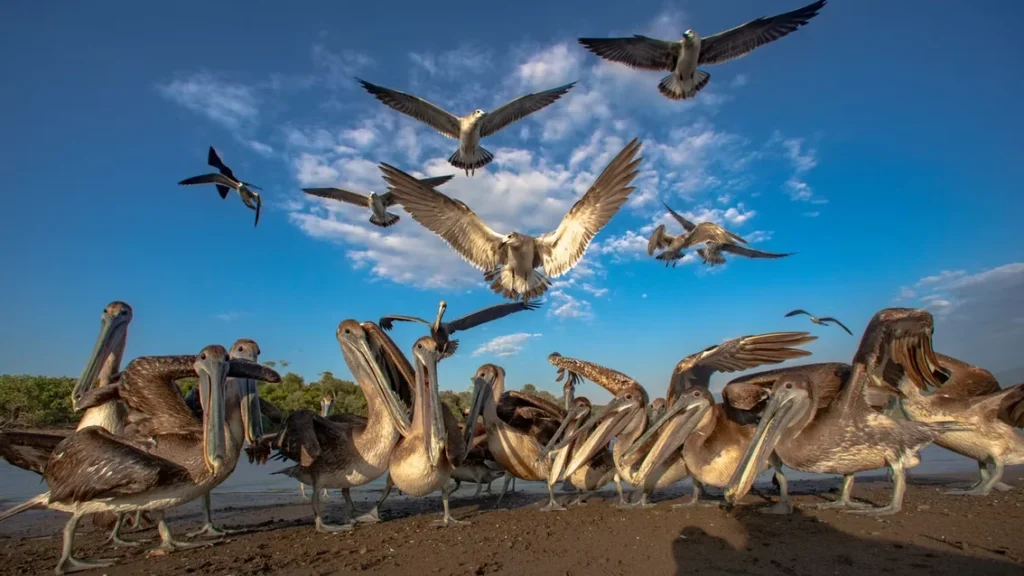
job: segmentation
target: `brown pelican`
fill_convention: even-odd
[[[898,359],[908,357],[911,352],[906,350],[894,351],[893,358],[885,367],[885,379],[891,383],[898,383],[905,396],[899,400],[903,413],[912,420],[920,422],[956,421],[973,429],[944,433],[935,440],[936,444],[978,462],[980,478],[976,484],[966,490],[948,490],[948,494],[977,495],[988,495],[993,488],[1007,490],[1011,488],[1000,482],[1005,465],[1024,464],[1024,435],[1019,429],[1024,426],[1024,383],[1000,391],[998,383],[988,371],[945,355],[925,353],[934,377],[933,382],[942,382],[936,391],[928,395],[921,393],[932,383],[926,380],[914,378],[916,371],[903,369]],[[926,320],[931,321],[931,315],[921,310]]]
[[[457,331],[464,331],[488,322],[496,320],[516,312],[538,309],[540,305],[536,303],[522,302],[517,302],[494,305],[480,310],[449,322],[441,322],[447,307],[446,302],[442,300],[439,305],[437,315],[433,323],[417,317],[395,315],[381,316],[379,326],[388,332],[393,326],[393,321],[416,322],[429,326],[431,334],[442,354],[442,358],[446,358],[457,352],[459,340],[451,340],[450,335]]]
[[[381,164],[380,168],[396,199],[415,220],[439,236],[472,265],[483,271],[485,280],[491,282],[490,289],[506,298],[529,300],[539,297],[550,287],[550,279],[567,273],[580,261],[593,237],[607,224],[625,202],[634,189],[630,184],[636,175],[642,158],[635,158],[640,148],[640,142],[635,138],[610,162],[592,186],[574,205],[555,230],[537,237],[515,232],[500,234],[489,227],[466,205],[422,184],[411,176],[387,164]]]
[[[384,104],[429,126],[444,136],[459,140],[459,147],[448,160],[450,164],[465,171],[467,176],[475,174],[475,170],[483,167],[493,160],[493,155],[479,144],[481,139],[493,134],[555,102],[572,88],[576,82],[541,92],[529,94],[519,97],[490,112],[478,109],[464,117],[458,117],[418,97],[370,83],[357,78],[358,82],[372,95]]]
[[[620,63],[639,70],[668,71],[671,73],[659,82],[658,89],[667,99],[680,100],[694,97],[710,81],[710,75],[697,66],[719,64],[744,56],[755,49],[785,36],[809,22],[825,4],[827,0],[818,0],[799,9],[770,17],[761,17],[736,27],[702,38],[692,30],[686,30],[678,42],[661,40],[639,35],[616,38],[578,38],[579,43],[596,55],[609,61]]]
[[[321,404],[320,418],[330,419],[334,399],[333,395],[329,394],[325,394],[321,399],[320,406]],[[303,500],[308,500],[305,491],[305,484],[299,481],[300,495]],[[321,493],[321,499],[327,499],[328,495],[327,489],[323,489]]]
[[[706,245],[696,251],[705,263],[712,267],[726,262],[721,252],[727,252],[751,258],[782,258],[795,253],[775,253],[760,251],[737,245],[747,243],[744,239],[712,222],[692,223],[663,203],[670,213],[686,230],[685,234],[678,236],[667,235],[663,224],[656,228],[649,239],[648,246],[648,254],[653,255],[654,251],[661,248],[666,249],[655,258],[664,261],[666,266],[670,264],[674,267],[683,256],[682,250],[701,244]]]
[[[563,482],[577,491],[577,497],[572,504],[583,504],[585,496],[616,478],[617,473],[614,460],[606,445],[589,460],[580,466],[570,475],[565,477]],[[591,413],[592,405],[588,398],[583,397],[567,398],[568,413],[560,425],[558,430],[545,447],[547,451],[565,435],[571,435],[586,419]],[[552,454],[553,462],[547,480],[550,498],[548,503],[541,511],[566,510],[553,497],[553,487],[562,476],[562,473],[573,454],[575,446],[583,444],[587,438],[577,438]],[[622,492],[621,482],[615,482],[621,499]]]
[[[799,314],[803,314],[808,316],[811,322],[820,325],[828,325],[829,322],[833,322],[852,336],[852,332],[843,324],[837,319],[833,317],[823,317],[819,318],[812,315],[808,312],[801,309],[796,309],[786,314],[785,317],[791,317]]]
[[[61,443],[50,457],[44,475],[50,490],[0,515],[0,520],[32,508],[47,508],[73,514],[64,529],[64,547],[55,571],[62,573],[112,565],[114,561],[88,562],[72,556],[76,524],[82,516],[100,512],[150,511],[157,522],[162,543],[156,550],[169,551],[205,545],[200,543],[183,543],[174,539],[164,519],[164,511],[202,496],[226,478],[241,451],[242,427],[254,426],[250,416],[251,398],[240,397],[237,388],[226,384],[227,376],[279,382],[278,373],[254,363],[231,359],[224,347],[212,344],[195,356],[166,356],[134,359],[111,388],[116,394],[102,388],[78,396],[86,407],[120,397],[135,413],[133,437],[117,437],[97,425],[78,430]],[[198,375],[201,401],[206,409],[201,423],[195,420],[173,381]]]
[[[372,211],[369,220],[374,225],[385,228],[395,224],[401,219],[398,215],[388,212],[386,208],[393,206],[395,202],[390,190],[380,195],[370,192],[369,196],[335,187],[325,187],[321,188],[303,188],[304,193],[368,208]],[[452,179],[454,175],[425,178],[420,180],[423,184],[432,188],[443,184]]]
[[[338,532],[352,530],[352,524],[330,525],[323,521],[320,500],[320,488],[340,488],[344,490],[371,482],[387,471],[391,454],[400,435],[408,434],[409,422],[405,412],[392,393],[392,386],[398,387],[400,396],[408,399],[408,391],[401,388],[413,372],[408,362],[388,336],[373,323],[345,320],[340,323],[336,333],[345,361],[366,398],[368,417],[340,423],[305,410],[296,411],[288,418],[283,429],[271,442],[279,451],[277,457],[288,459],[298,463],[287,473],[312,487],[312,502],[317,532]]]
[[[260,196],[255,190],[261,190],[261,188],[253,184],[239,180],[233,173],[231,169],[222,162],[212,145],[208,152],[208,165],[218,169],[219,173],[211,173],[188,178],[177,183],[181,185],[214,184],[221,198],[226,199],[230,189],[236,190],[245,205],[256,212],[254,226],[258,225],[262,203]]]
[[[425,336],[414,343],[415,380],[411,426],[403,434],[391,454],[386,486],[374,509],[378,510],[394,485],[410,496],[423,496],[441,490],[444,515],[435,525],[449,526],[469,523],[451,518],[449,506],[449,494],[454,491],[449,482],[453,471],[463,463],[473,438],[473,427],[460,430],[457,421],[446,404],[441,401],[437,375],[437,364],[441,356],[433,337]],[[467,422],[475,422],[484,404],[483,398],[478,398],[472,404]]]
[[[551,459],[538,459],[539,455],[555,433],[566,414],[564,409],[538,397],[514,391],[505,392],[505,370],[495,364],[483,364],[471,378],[474,386],[471,407],[480,403],[486,434],[487,446],[494,458],[506,472],[501,494],[495,506],[499,505],[508,488],[509,484],[515,477],[530,481],[546,481],[550,473]],[[549,485],[549,500],[554,498]]]
[[[886,467],[892,471],[894,489],[891,503],[886,507],[846,511],[879,515],[897,513],[901,508],[906,485],[904,470],[919,464],[917,452],[945,432],[965,429],[956,422],[923,423],[906,420],[895,420],[872,409],[868,401],[867,388],[869,381],[885,386],[892,385],[881,381],[880,375],[888,360],[897,362],[917,380],[934,378],[927,366],[927,356],[931,354],[931,316],[916,309],[890,308],[878,312],[869,322],[853,360],[851,370],[834,399],[823,408],[818,385],[805,375],[797,372],[779,378],[772,388],[769,400],[755,434],[725,493],[726,500],[731,503],[739,502],[749,489],[772,451],[790,468],[807,472],[844,475],[844,495],[848,497],[847,487],[856,472]],[[850,505],[841,500],[837,506]]]

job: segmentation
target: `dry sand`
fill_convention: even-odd
[[[215,520],[226,527],[252,529],[206,548],[147,558],[145,549],[111,549],[103,544],[106,533],[87,528],[79,537],[79,555],[86,558],[119,558],[118,566],[83,574],[139,575],[162,574],[342,574],[364,571],[387,574],[525,574],[534,575],[633,574],[767,574],[794,575],[899,573],[904,574],[1024,574],[1024,475],[1017,471],[1006,479],[1015,490],[981,497],[943,495],[950,478],[913,478],[901,514],[877,519],[831,511],[799,510],[787,517],[760,514],[764,499],[751,495],[742,506],[727,510],[715,506],[673,511],[668,504],[688,500],[683,487],[654,493],[657,506],[644,510],[616,510],[614,490],[603,491],[586,505],[546,514],[537,510],[541,495],[521,491],[507,495],[499,509],[493,509],[497,495],[471,499],[472,487],[463,489],[452,498],[453,515],[473,524],[443,528],[429,525],[440,517],[440,496],[418,499],[396,498],[385,504],[381,524],[360,526],[352,533],[332,535],[314,533],[309,504],[300,501],[297,494],[265,494],[255,493],[214,496]],[[66,515],[31,511],[0,525],[0,574],[51,574],[61,546],[59,532]],[[793,482],[797,506],[835,497],[838,480]],[[890,489],[884,478],[858,479],[854,498],[880,505],[888,501]],[[193,503],[170,514],[176,534],[200,525],[200,507]],[[340,519],[341,498],[333,495],[326,503],[329,518]],[[128,538],[155,538],[155,529],[126,534]],[[362,512],[369,506],[364,499],[357,504]]]

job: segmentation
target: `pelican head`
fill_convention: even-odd
[[[567,466],[564,472],[566,476],[571,475],[576,469],[595,455],[602,447],[607,446],[610,441],[628,428],[640,424],[646,417],[646,407],[648,400],[646,392],[638,386],[632,385],[620,391],[604,408],[590,416],[588,420],[574,430],[549,450],[542,451],[541,457],[552,451],[559,450],[578,438],[582,437],[592,429],[594,430],[578,449],[574,449],[572,460]]]
[[[241,401],[241,413],[247,441],[251,447],[256,443],[263,434],[262,425],[262,414],[260,406],[257,380],[249,378],[238,378],[234,379],[238,386],[238,391]],[[232,345],[230,352],[230,358],[256,363],[261,352],[257,343],[250,339],[240,339]]]
[[[335,333],[345,360],[357,383],[361,386],[369,386],[376,389],[392,422],[402,435],[408,433],[410,424],[404,409],[401,408],[392,392],[391,382],[385,374],[377,360],[377,353],[371,349],[366,332],[358,321],[349,319],[341,322]]]
[[[705,387],[693,387],[683,392],[663,413],[622,455],[622,459],[626,460],[631,457],[654,436],[658,434],[658,439],[646,454],[637,474],[637,479],[645,478],[681,446],[689,436],[704,420],[714,407],[714,398]]]
[[[194,361],[193,367],[198,377],[198,385],[200,400],[203,410],[203,456],[207,467],[214,476],[218,475],[224,465],[226,451],[225,428],[225,397],[226,379],[231,369],[230,357],[226,349],[219,345],[211,345],[203,349]]]
[[[127,328],[133,317],[132,307],[125,302],[115,301],[107,305],[101,316],[101,329],[91,354],[83,371],[73,390],[72,401],[75,411],[79,410],[78,402],[82,399],[83,395],[94,387],[100,374],[101,370],[112,354],[116,357],[112,361],[120,364],[120,357],[123,353],[126,340]],[[112,371],[114,367],[110,366],[108,370]],[[103,382],[104,386],[110,382]]]
[[[541,452],[538,461],[551,452],[554,446],[568,429],[570,434],[590,415],[592,408],[591,402],[586,398],[580,397],[572,400],[568,408],[566,416],[562,421],[558,429]]]
[[[667,408],[667,401],[663,398],[659,397],[652,401],[650,408],[651,421],[655,421],[659,419],[664,415]]]
[[[746,495],[779,441],[788,433],[802,429],[814,415],[817,401],[810,380],[798,373],[785,375],[777,381],[770,392],[770,398],[764,411],[757,429],[725,492],[725,497],[728,502],[734,504]]]
[[[440,461],[442,452],[447,441],[447,429],[444,421],[437,375],[437,363],[441,357],[433,337],[425,336],[417,340],[413,346],[413,352],[415,367],[415,393],[418,398],[422,398],[423,402],[417,402],[417,406],[413,411],[425,406],[426,414],[419,420],[427,428],[424,433],[431,465],[436,466]],[[414,413],[414,420],[419,415]]]
[[[934,374],[935,370],[941,368],[932,346],[932,338],[934,331],[934,321],[932,316],[927,310],[908,308],[887,308],[876,313],[869,322],[854,358],[854,363],[863,362],[869,370],[880,371],[888,359],[901,364],[907,375],[918,387],[941,386]]]

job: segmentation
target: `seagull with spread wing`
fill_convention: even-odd
[[[371,191],[368,196],[336,187],[324,187],[320,188],[304,188],[303,192],[307,194],[369,208],[372,214],[368,220],[373,224],[380,227],[388,227],[398,222],[401,217],[387,211],[388,207],[392,206],[395,202],[390,190],[382,194],[378,195]],[[443,184],[452,179],[454,175],[447,175],[436,177],[430,177],[419,180],[424,184],[432,188]]]
[[[228,166],[223,163],[215,149],[211,146],[208,152],[208,165],[218,169],[219,173],[211,173],[188,178],[179,182],[180,185],[214,184],[221,198],[225,200],[231,189],[236,190],[245,205],[256,212],[254,227],[258,224],[261,208],[261,198],[255,190],[260,190],[261,188],[253,184],[239,180]]]
[[[697,66],[719,64],[744,56],[759,47],[784,37],[810,21],[826,3],[826,0],[818,0],[801,8],[771,17],[762,17],[725,31],[703,38],[692,30],[686,30],[679,42],[651,38],[641,35],[613,38],[578,38],[579,43],[599,57],[640,70],[670,71],[660,82],[657,89],[667,98],[677,100],[692,98],[708,84],[711,75]]]
[[[516,302],[495,305],[482,309],[449,322],[443,322],[442,318],[447,308],[447,303],[442,300],[439,305],[437,316],[434,322],[430,322],[421,318],[408,316],[390,315],[381,317],[378,325],[386,331],[390,331],[393,326],[393,321],[416,322],[429,326],[433,338],[438,349],[441,353],[441,359],[449,357],[457,351],[459,344],[458,340],[451,340],[450,335],[457,331],[464,331],[488,322],[499,319],[508,315],[525,310],[533,310],[541,306],[536,303]]]
[[[834,317],[823,317],[819,318],[802,309],[796,309],[786,314],[785,317],[790,317],[801,314],[807,315],[813,323],[820,325],[827,326],[829,322],[834,323],[840,327],[852,336],[852,332],[847,327]]]
[[[712,266],[724,264],[725,260],[721,253],[726,252],[751,258],[782,258],[794,253],[774,253],[756,250],[736,244],[738,243],[747,244],[746,240],[714,223],[710,222],[693,223],[670,208],[663,202],[664,206],[678,223],[685,229],[686,233],[675,237],[665,232],[665,224],[660,225],[653,231],[648,243],[648,254],[653,255],[654,251],[661,248],[666,249],[655,258],[664,261],[667,267],[671,262],[673,268],[682,257],[682,250],[701,244],[706,245],[696,251],[705,264]]]
[[[392,166],[382,163],[380,167],[396,201],[419,223],[439,236],[467,261],[483,272],[493,291],[513,300],[521,298],[525,303],[542,295],[551,284],[549,277],[558,277],[568,272],[580,261],[593,238],[613,217],[635,189],[631,184],[643,159],[636,156],[640,149],[640,142],[634,138],[607,166],[592,186],[573,206],[555,230],[536,237],[517,232],[500,234],[489,227],[465,204],[424,185],[415,178]]]
[[[465,171],[467,177],[493,160],[491,153],[479,145],[481,139],[493,134],[555,102],[574,86],[575,82],[548,90],[519,97],[490,112],[478,109],[466,116],[458,117],[425,100],[415,96],[376,85],[357,78],[360,83],[369,93],[388,106],[429,126],[445,136],[459,141],[459,147],[448,160],[450,164]]]

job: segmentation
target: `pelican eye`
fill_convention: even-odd
[[[240,352],[242,352],[244,350],[242,346],[238,346],[237,350]]]
[[[786,383],[785,387],[788,389],[792,389],[793,388],[793,384],[791,383]]]
[[[697,398],[698,397],[700,396],[700,393],[696,391],[693,393],[693,397]]]
[[[344,331],[345,334],[351,334],[351,329],[349,328],[345,328]]]
[[[207,355],[204,353],[203,352],[200,356],[200,359],[203,360],[207,359]]]

